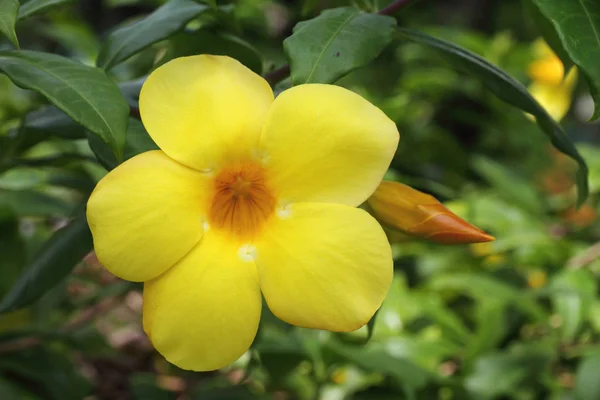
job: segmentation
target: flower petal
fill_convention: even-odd
[[[271,221],[261,242],[257,243],[257,264],[262,292],[271,311],[282,320],[297,326],[335,331],[353,331],[367,323],[380,306],[392,281],[393,269],[391,250],[384,232],[376,220],[363,210],[341,205],[321,203],[299,203],[288,206],[285,215]]]
[[[283,92],[277,97],[268,113],[260,142],[260,151],[272,175],[272,183],[283,202],[310,201],[339,203],[356,206],[366,200],[381,181],[396,150],[399,138],[397,127],[384,113],[357,94],[338,86],[318,84],[307,84],[294,87]]]
[[[166,154],[185,165],[202,170],[215,168],[220,165],[227,153],[233,156],[245,155],[255,150],[266,113],[273,101],[273,94],[268,82],[234,59],[226,56],[201,55],[174,59],[158,68],[149,76],[142,88],[139,101],[142,120],[151,137]]]
[[[114,274],[124,279],[134,281],[144,281],[156,277],[180,260],[201,239],[203,232],[202,221],[207,209],[208,181],[206,175],[177,163],[160,151],[149,151],[133,157],[110,172],[98,184],[87,203],[87,218],[93,235],[96,254],[101,263]]]
[[[180,262],[164,274],[144,284],[144,297],[143,320],[144,328],[156,349],[170,362],[184,369],[199,371],[207,371],[221,368],[237,360],[250,346],[257,332],[261,310],[261,300],[256,267],[251,258],[243,258],[237,246],[226,238],[218,235],[214,230],[208,230],[200,243]]]

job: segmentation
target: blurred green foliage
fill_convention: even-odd
[[[571,110],[562,123],[566,147],[573,142],[588,164],[590,197],[576,209],[575,163],[552,147],[545,134],[525,113],[502,102],[488,88],[490,83],[469,68],[456,69],[431,48],[403,38],[373,37],[375,47],[338,68],[316,65],[318,74],[332,80],[352,70],[337,82],[359,93],[384,110],[399,126],[402,140],[388,176],[436,196],[461,217],[496,236],[496,242],[466,246],[440,246],[417,242],[394,244],[395,279],[386,301],[370,325],[372,336],[366,345],[367,327],[346,335],[290,327],[273,317],[265,306],[258,337],[249,352],[232,366],[216,373],[190,373],[171,366],[153,350],[140,326],[141,286],[113,278],[96,260],[81,209],[98,179],[123,160],[155,147],[136,114],[139,89],[150,70],[174,57],[201,53],[228,54],[257,72],[267,73],[291,60],[293,77],[311,76],[310,52],[282,47],[297,22],[317,17],[322,10],[346,5],[372,13],[390,1],[298,1],[254,0],[225,1],[159,0],[28,0],[15,12],[16,1],[0,1],[0,30],[8,36],[0,41],[0,71],[11,70],[14,82],[39,91],[23,90],[0,74],[0,399],[349,399],[600,399],[600,300],[598,296],[600,269],[600,225],[597,217],[600,186],[600,125],[586,122],[593,114],[593,101],[583,79],[575,89]],[[420,0],[394,14],[400,26],[431,34],[477,54],[527,86],[528,67],[534,58],[532,43],[542,34],[554,36],[551,0],[535,0],[548,24],[542,29],[532,22],[529,0],[452,1]],[[92,107],[85,110],[62,103],[60,84],[65,84]],[[109,124],[102,125],[96,111],[108,105],[115,108]],[[557,51],[563,60],[581,52],[576,42]],[[48,60],[55,63],[57,82],[43,80]],[[74,64],[81,75],[74,88],[68,70]],[[324,29],[319,22],[337,12],[328,11],[310,29]],[[288,77],[277,84],[276,92],[292,85]],[[577,35],[573,26],[560,26],[559,32]],[[592,13],[584,29],[600,25]],[[593,89],[597,70],[585,76]],[[14,51],[16,41],[31,53]],[[14,35],[9,21],[17,21]],[[107,71],[91,69],[96,63]]]

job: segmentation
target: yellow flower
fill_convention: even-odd
[[[543,40],[537,40],[533,45],[533,49],[535,60],[528,66],[528,73],[533,82],[528,89],[530,93],[546,110],[555,120],[560,121],[567,113],[570,107],[572,99],[572,94],[577,78],[577,70],[574,66],[564,78],[564,66],[560,60]]]
[[[261,312],[261,292],[273,314],[292,325],[336,331],[353,331],[363,326],[380,306],[392,281],[392,251],[378,222],[358,207],[376,189],[391,161],[400,137],[395,124],[380,110],[352,91],[332,85],[314,84],[299,85],[281,93],[275,100],[268,82],[232,58],[206,55],[176,59],[155,70],[144,84],[140,96],[140,112],[145,127],[161,150],[143,153],[122,164],[100,180],[88,202],[87,215],[98,259],[112,272],[123,279],[144,282],[143,327],[157,350],[176,366],[192,370],[215,370],[233,362],[249,348],[256,334]]]

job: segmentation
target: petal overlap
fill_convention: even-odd
[[[273,100],[273,92],[265,80],[234,59],[222,56],[201,55],[174,59],[156,69],[148,78],[142,88],[139,101],[141,118],[147,131],[159,147],[168,155],[181,163],[200,170],[217,169],[226,159],[254,156],[247,153],[255,151],[265,116]]]
[[[114,274],[124,279],[132,281],[144,281],[158,276],[182,258],[201,239],[203,232],[202,221],[206,213],[210,181],[206,175],[173,161],[161,151],[151,151],[135,156],[110,172],[98,183],[87,204],[87,219],[93,235],[96,254],[101,263]]]
[[[255,263],[249,258],[241,257],[235,244],[226,237],[220,236],[213,230],[208,230],[200,243],[182,260],[164,274],[144,285],[143,325],[154,346],[167,360],[181,368],[198,371],[207,371],[221,368],[235,361],[249,348],[257,332],[261,310],[261,300]]]
[[[396,150],[399,138],[397,127],[382,111],[357,94],[338,86],[319,84],[307,84],[293,87],[281,93],[275,100],[268,113],[261,136],[259,148],[265,164],[273,172],[272,182],[283,202],[327,202],[357,206],[367,199],[381,181]]]
[[[296,326],[334,331],[353,331],[366,324],[380,306],[392,281],[393,269],[391,251],[384,232],[376,220],[363,210],[342,205],[322,203],[298,203],[290,205],[285,216],[275,220],[270,224],[261,241],[257,243],[257,264],[262,292],[271,311],[279,318]]]

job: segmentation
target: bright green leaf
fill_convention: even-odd
[[[43,95],[71,118],[102,138],[109,145],[118,158],[121,158],[124,144],[129,112],[129,107],[115,83],[109,79],[103,71],[97,68],[90,67],[60,56],[51,54],[31,51],[9,51],[0,53],[0,71],[4,72],[15,84],[23,88],[35,90]]]
[[[297,24],[294,28],[293,34],[284,41],[284,50],[290,64],[292,82],[296,85],[306,83],[332,83],[354,69],[365,65],[374,59],[392,40],[396,22],[394,18],[380,15],[364,13],[354,8],[347,7],[327,10],[317,17]]]
[[[20,4],[18,0],[0,0],[0,31],[12,42],[15,47],[19,48],[19,43],[15,31],[15,25]]]
[[[565,49],[574,63],[580,67],[587,79],[591,93],[596,105],[593,119],[600,118],[600,70],[599,66],[600,54],[600,2],[596,0],[533,0],[540,10],[542,14],[552,22]]]
[[[93,246],[91,234],[83,211],[65,227],[55,232],[36,256],[31,264],[18,279],[16,283],[0,302],[0,313],[15,310],[31,304],[68,275],[76,264],[81,261],[84,256],[91,251]]]
[[[30,0],[24,4],[20,7],[18,15],[18,19],[23,19],[53,6],[74,1],[75,0]]]
[[[561,127],[529,93],[524,86],[501,69],[479,56],[467,50],[447,41],[441,40],[420,32],[401,28],[398,32],[400,38],[422,44],[438,51],[453,65],[464,72],[480,79],[482,83],[500,99],[530,114],[534,115],[539,126],[549,138],[552,143],[556,148],[576,161],[579,165],[577,174],[578,200],[578,205],[582,204],[588,196],[588,169],[585,161],[581,156],[570,139]]]
[[[105,69],[111,68],[154,43],[165,39],[184,28],[187,23],[209,8],[190,0],[171,0],[144,19],[131,25],[120,28],[110,34],[101,50],[97,60],[97,65]]]
[[[563,339],[570,342],[574,340],[580,328],[589,314],[589,309],[595,296],[596,286],[593,275],[588,271],[584,269],[572,270],[574,269],[566,269],[554,277],[551,283],[552,293],[552,300],[555,312],[560,316],[561,322],[560,329]]]

